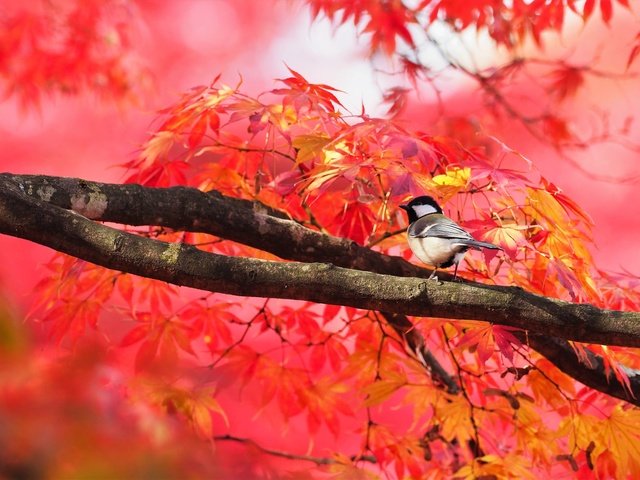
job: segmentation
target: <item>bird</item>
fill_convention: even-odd
[[[477,240],[455,222],[444,215],[442,209],[432,197],[424,195],[414,198],[408,204],[399,206],[407,212],[409,223],[407,231],[409,247],[417,258],[426,264],[435,267],[429,278],[437,280],[436,272],[440,268],[448,268],[455,264],[454,281],[457,277],[458,266],[468,249],[482,250],[482,248],[498,250],[503,250],[503,248],[494,244]]]

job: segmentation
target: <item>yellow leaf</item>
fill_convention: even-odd
[[[409,385],[405,387],[406,392],[407,392],[403,399],[403,405],[407,405],[411,408],[413,415],[413,425],[417,425],[420,419],[423,419],[425,415],[430,415],[433,409],[433,405],[437,402],[442,391],[439,387],[430,385]],[[424,375],[424,366],[423,369],[422,375]]]
[[[455,396],[447,395],[448,401],[440,404],[435,411],[434,415],[440,424],[442,436],[449,442],[456,438],[461,444],[465,444],[474,436],[474,430],[471,421],[471,408],[468,402],[460,395]]]
[[[462,467],[455,474],[455,478],[462,478],[470,480],[475,480],[479,478],[494,478],[498,479],[505,478],[534,479],[539,477],[532,471],[531,466],[526,457],[514,454],[508,454],[504,458],[494,454],[490,454],[477,458],[473,459],[473,462]]]
[[[549,465],[555,460],[555,451],[557,440],[559,435],[556,430],[548,427],[545,423],[537,409],[538,407],[533,401],[525,396],[519,396],[520,406],[514,413],[517,423],[514,432],[517,443],[518,449],[523,452],[529,452],[531,461],[536,465]]]
[[[204,437],[210,437],[212,433],[212,413],[216,413],[221,416],[227,426],[230,426],[225,412],[214,397],[215,390],[211,387],[205,387],[193,390],[153,380],[138,380],[137,389],[143,398],[164,408],[177,411],[190,421],[197,432]]]
[[[191,415],[194,426],[197,431],[202,437],[207,438],[211,436],[213,432],[211,413],[208,409],[201,405],[195,404],[192,409]]]
[[[365,405],[367,407],[380,404],[388,398],[407,383],[407,378],[403,375],[399,375],[387,379],[375,381],[375,382],[365,387],[362,391],[366,394]]]
[[[600,464],[615,465],[619,478],[637,478],[640,474],[640,434],[637,429],[640,422],[640,410],[636,408],[625,410],[618,404],[613,409],[608,418],[600,419],[592,415],[576,413],[564,419],[561,423],[558,430],[560,435],[569,435],[569,449],[591,450],[590,455],[596,465]]]
[[[454,167],[450,170],[447,170],[445,174],[436,175],[432,179],[433,183],[438,186],[444,186],[465,187],[469,180],[471,171],[469,167],[460,168],[458,167]]]
[[[638,432],[638,425],[640,425],[640,410],[633,408],[624,411],[619,404],[613,410],[608,418],[602,421],[603,428],[601,434],[601,438],[605,441],[609,448],[608,449],[614,456],[617,460],[618,471],[631,478],[637,478],[640,474],[640,432]],[[594,441],[598,443],[597,437]]]
[[[540,359],[536,364],[537,369],[531,370],[527,376],[527,382],[532,391],[533,395],[537,400],[541,399],[545,401],[552,407],[556,409],[567,406],[567,399],[563,393],[570,397],[575,396],[575,388],[574,381],[559,370],[546,359]]]
[[[292,106],[288,105],[285,106],[281,104],[273,104],[268,107],[269,113],[270,118],[272,123],[276,125],[281,131],[285,131],[292,125],[297,121],[297,114],[295,110]]]
[[[149,165],[153,163],[158,159],[166,156],[178,137],[176,133],[169,131],[159,131],[148,141],[146,142],[141,156],[145,159],[145,165]]]
[[[330,137],[324,134],[320,134],[318,135],[299,135],[292,140],[292,145],[297,151],[296,160],[296,164],[304,163],[310,160],[322,158],[322,149],[331,141]]]
[[[324,164],[330,164],[334,163],[342,158],[349,153],[349,151],[347,143],[344,140],[334,144],[331,149],[323,149],[323,153],[322,160]]]
[[[210,93],[205,97],[204,102],[204,107],[209,109],[215,107],[219,104],[224,100],[234,94],[235,90],[230,87],[226,85],[224,85],[214,93]]]
[[[471,169],[468,167],[461,168],[457,167],[452,167],[451,169],[447,170],[445,174],[436,175],[431,180],[432,188],[438,192],[438,196],[445,202],[454,195],[465,188],[467,185],[471,175]]]
[[[208,191],[213,189],[220,190],[226,193],[241,191],[249,194],[252,193],[252,189],[241,175],[236,170],[224,166],[215,162],[209,162],[201,167],[201,170],[196,179],[198,188],[204,191]]]

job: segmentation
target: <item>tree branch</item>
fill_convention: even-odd
[[[533,348],[555,365],[566,374],[589,387],[638,406],[640,406],[640,376],[635,372],[629,373],[629,389],[620,383],[614,375],[607,375],[603,359],[594,353],[587,351],[589,361],[588,365],[580,361],[571,345],[565,340],[535,333],[526,335],[522,334],[518,336],[523,342],[527,342]]]
[[[434,381],[438,384],[444,386],[449,393],[456,394],[460,392],[460,386],[453,375],[449,374],[425,344],[424,338],[411,321],[404,315],[396,313],[386,312],[380,312],[387,322],[401,337],[410,351],[414,353],[417,357],[429,371]]]
[[[77,179],[36,175],[13,175],[5,173],[0,175],[0,185],[13,185],[25,194],[59,207],[71,210],[93,220],[119,223],[133,226],[150,225],[167,227],[175,230],[207,233],[272,253],[280,258],[306,262],[324,262],[343,267],[401,276],[427,278],[432,270],[416,266],[399,257],[388,256],[359,245],[352,240],[331,236],[305,227],[294,221],[278,210],[272,209],[259,202],[255,202],[225,196],[215,191],[205,193],[190,187],[150,188],[134,184],[108,184]],[[444,279],[452,278],[443,272],[439,272],[439,278]]]
[[[397,257],[389,257],[344,240],[310,230],[257,203],[239,200],[182,187],[167,189],[146,188],[136,185],[113,185],[53,177],[0,174],[0,232],[31,240],[103,266],[181,285],[239,295],[278,297],[339,304],[394,313],[384,315],[390,323],[406,340],[415,329],[402,323],[403,315],[482,320],[538,332],[537,343],[529,343],[572,376],[588,385],[621,398],[626,398],[624,390],[609,383],[601,368],[590,370],[580,364],[565,341],[556,353],[542,341],[548,335],[584,342],[629,346],[640,346],[640,313],[603,310],[587,305],[579,305],[534,295],[517,288],[490,286],[473,283],[428,282],[412,276],[424,277],[430,273]],[[324,264],[304,264],[271,262],[209,254],[187,245],[169,244],[136,236],[98,224],[65,209],[69,208],[95,219],[138,225],[151,224],[211,233],[275,253],[289,259],[318,259],[370,271],[355,271]],[[443,369],[440,379],[450,390],[458,387]],[[422,337],[406,341],[414,351],[425,346]],[[412,277],[408,278],[372,273],[376,271]],[[437,377],[438,365],[436,360],[430,368]],[[632,378],[632,392],[640,391]]]
[[[252,439],[233,436],[234,435],[222,435],[213,437],[216,442],[225,441],[237,442],[252,447],[265,454],[293,460],[297,460],[311,462],[317,465],[328,465],[340,463],[337,459],[328,457],[319,457],[300,454],[296,454],[268,448],[262,446]],[[370,455],[358,456],[350,456],[351,461],[362,461],[374,464],[378,462],[375,457]]]

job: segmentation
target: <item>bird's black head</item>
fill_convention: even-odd
[[[399,206],[407,212],[409,222],[412,223],[421,217],[430,214],[437,213],[442,214],[442,210],[436,201],[431,196],[420,196],[415,198],[405,205],[401,205]]]

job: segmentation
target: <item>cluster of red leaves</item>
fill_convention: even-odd
[[[356,445],[338,446],[329,470],[343,475],[366,467],[366,457],[374,454],[380,470],[418,478],[428,472],[472,478],[488,474],[531,478],[554,471],[639,472],[638,455],[616,439],[619,435],[638,440],[626,426],[638,412],[572,381],[517,340],[509,329],[471,322],[445,322],[415,318],[416,325],[447,368],[460,379],[465,395],[450,394],[440,389],[417,359],[406,353],[401,340],[374,312],[268,300],[237,302],[216,295],[196,296],[161,283],[104,270],[63,256],[50,264],[52,275],[38,286],[45,301],[38,316],[51,325],[51,333],[61,343],[80,339],[89,325],[107,337],[124,357],[132,350],[134,371],[147,373],[154,381],[128,384],[133,394],[176,413],[202,436],[241,428],[231,405],[241,396],[243,416],[276,415],[285,429],[305,426],[312,445],[325,429],[336,439],[348,433],[360,435]],[[159,127],[143,147],[139,157],[127,163],[128,181],[154,186],[184,184],[259,201],[286,211],[303,224],[391,253],[410,257],[402,231],[407,225],[397,206],[411,196],[428,193],[438,198],[447,212],[479,238],[502,245],[506,252],[496,257],[469,256],[461,274],[481,281],[518,285],[538,293],[615,308],[640,305],[637,288],[610,287],[611,274],[595,270],[589,251],[591,220],[579,206],[534,170],[528,160],[493,138],[476,139],[465,147],[454,139],[410,130],[398,122],[345,113],[331,87],[311,83],[293,70],[276,88],[255,96],[218,82],[190,90],[176,105],[162,112]],[[211,252],[260,256],[255,250],[205,235],[162,233],[163,240],[190,241]],[[640,358],[623,349],[590,347],[605,358],[609,371],[625,382],[625,370],[620,366],[640,367]],[[481,443],[483,455],[475,459],[466,447],[470,442]],[[186,384],[179,387],[166,379],[177,377]],[[584,427],[570,430],[573,419]],[[408,414],[398,419],[398,408]]]
[[[127,1],[105,0],[35,0],[28,2],[5,2],[2,13],[0,35],[0,75],[6,84],[5,95],[16,95],[23,107],[38,107],[43,94],[57,93],[72,94],[88,91],[106,99],[118,102],[129,102],[137,99],[144,85],[148,83],[147,74],[131,53],[130,36],[135,17],[134,6]]]
[[[559,150],[582,149],[595,142],[615,141],[618,136],[627,134],[628,126],[612,127],[607,116],[603,114],[599,125],[592,123],[585,129],[585,119],[570,114],[561,107],[584,87],[589,76],[614,79],[620,76],[597,70],[594,65],[583,61],[573,66],[569,61],[575,47],[555,51],[544,61],[524,57],[520,47],[531,37],[539,48],[543,48],[544,34],[553,33],[562,35],[565,18],[572,15],[586,23],[598,10],[603,22],[609,26],[612,16],[614,0],[591,0],[584,2],[560,0],[535,1],[455,0],[424,0],[420,2],[403,2],[399,0],[360,0],[356,1],[330,0],[307,0],[314,18],[323,15],[339,25],[352,21],[360,30],[359,35],[368,42],[370,54],[382,53],[393,59],[392,67],[401,71],[414,88],[410,89],[400,86],[389,88],[384,94],[384,101],[388,106],[388,114],[394,116],[403,112],[410,96],[420,83],[428,82],[440,99],[442,68],[430,60],[429,47],[451,67],[447,70],[450,75],[475,81],[486,98],[485,113],[492,113],[488,118],[475,118],[484,131],[495,131],[496,121],[507,125],[515,119],[534,137],[544,144],[550,143]],[[454,35],[469,30],[487,33],[498,47],[504,47],[513,57],[511,61],[482,70],[467,66],[465,57],[451,53],[440,38],[443,25]],[[630,48],[626,68],[631,67],[640,51],[637,37]],[[594,111],[606,110],[607,106],[592,100]],[[630,11],[628,0],[617,0],[619,5]],[[526,103],[521,97],[540,100]],[[429,29],[436,24],[435,32]]]
[[[602,20],[608,24],[612,17],[614,0],[588,0],[584,2],[573,0],[515,0],[511,1],[493,0],[422,0],[416,5],[398,0],[307,0],[314,17],[321,13],[341,24],[351,20],[357,26],[364,25],[363,33],[370,33],[369,45],[372,53],[379,51],[390,54],[395,52],[398,38],[412,49],[418,42],[413,31],[423,31],[436,22],[443,22],[451,26],[454,31],[459,32],[472,27],[479,31],[485,30],[497,44],[513,49],[531,35],[538,45],[542,44],[542,34],[550,31],[561,32],[568,11],[581,16],[585,22],[592,16],[598,3]],[[629,9],[629,0],[616,0],[619,4]]]
[[[499,261],[511,267],[501,271],[506,281],[528,286],[543,294],[577,299],[598,298],[588,246],[591,221],[587,214],[557,187],[532,171],[529,161],[491,137],[467,149],[454,140],[408,130],[399,122],[341,113],[333,88],[311,84],[292,70],[292,76],[281,81],[287,88],[277,88],[252,98],[237,87],[216,84],[195,88],[174,107],[163,112],[163,123],[144,146],[140,157],[124,165],[132,172],[126,181],[158,186],[189,184],[205,190],[213,188],[232,195],[258,199],[274,207],[288,210],[301,222],[322,227],[333,234],[351,238],[361,244],[377,244],[384,250],[395,248],[405,240],[394,234],[403,222],[396,206],[408,197],[428,192],[447,204],[460,221],[482,238],[503,245],[507,255]],[[480,262],[472,265],[475,275],[490,277],[487,267]],[[343,205],[340,209],[327,209],[326,205]]]

